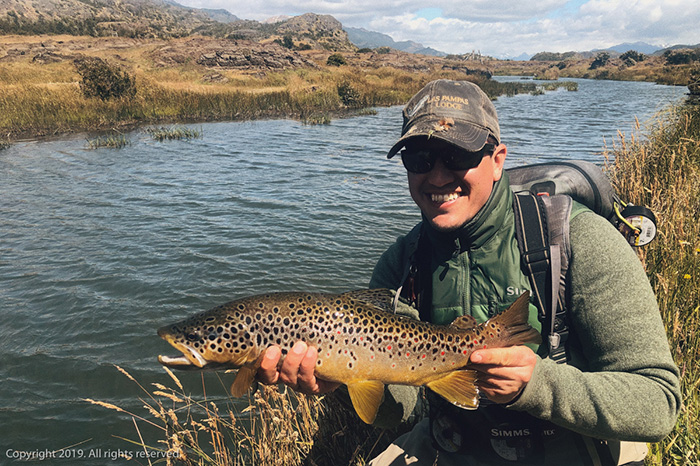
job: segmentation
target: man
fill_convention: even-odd
[[[471,367],[479,372],[478,386],[484,398],[478,411],[460,410],[429,392],[430,415],[373,461],[374,465],[427,464],[494,465],[525,464],[564,465],[642,464],[646,453],[645,442],[659,441],[672,430],[680,404],[678,371],[672,359],[652,289],[634,252],[609,222],[579,205],[570,221],[571,262],[567,279],[567,314],[571,331],[567,344],[567,365],[547,359],[547,348],[514,347],[479,350],[470,355]],[[424,220],[381,255],[369,286],[399,290],[417,310],[404,304],[399,311],[440,324],[448,324],[458,316],[469,314],[481,323],[508,306],[520,295],[515,290],[531,289],[527,276],[522,272],[515,231],[512,195],[504,168],[507,150],[501,142],[497,114],[489,98],[474,83],[442,80],[431,82],[414,96],[405,107],[402,136],[389,152],[390,158],[401,150],[411,196],[420,209]],[[268,349],[258,375],[266,383],[283,382],[305,393],[322,393],[338,386],[313,377],[317,352],[299,341],[278,370],[279,348]],[[389,400],[404,405],[404,418],[413,406],[405,390],[387,392]],[[536,308],[531,304],[530,324],[541,329]]]

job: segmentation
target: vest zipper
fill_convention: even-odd
[[[470,281],[471,275],[469,250],[467,250],[460,256],[461,267],[465,272],[463,276],[462,284],[462,288],[464,291],[463,295],[463,300],[462,305],[463,315],[472,316],[471,307],[471,292]]]

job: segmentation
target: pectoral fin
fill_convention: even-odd
[[[441,378],[428,383],[427,386],[432,390],[440,395],[448,401],[455,405],[465,409],[476,409],[479,405],[479,393],[476,384],[477,372],[470,370],[453,371]]]
[[[377,412],[384,396],[384,384],[379,381],[361,381],[348,384],[348,391],[353,405],[359,417],[367,424],[372,424],[376,418]]]
[[[241,397],[247,393],[253,384],[257,370],[257,367],[244,366],[238,370],[235,378],[230,390],[232,397]]]

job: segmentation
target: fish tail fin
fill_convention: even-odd
[[[515,346],[530,343],[540,344],[542,341],[540,333],[528,324],[529,314],[529,302],[530,292],[526,291],[505,311],[489,320],[484,326],[488,326],[491,322],[504,330],[503,340],[506,344]]]

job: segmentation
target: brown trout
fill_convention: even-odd
[[[472,317],[460,317],[448,326],[440,326],[397,315],[389,311],[393,297],[391,291],[377,289],[335,294],[307,293],[274,293],[250,297],[230,302],[158,330],[159,335],[183,354],[177,357],[159,356],[158,361],[165,366],[181,369],[239,369],[231,388],[232,396],[243,396],[252,384],[265,349],[272,345],[280,345],[283,358],[299,339],[318,349],[316,373],[319,378],[345,384],[356,412],[365,423],[372,423],[383,398],[385,383],[428,387],[455,405],[474,410],[479,403],[475,371],[466,369],[470,355],[476,349],[510,346],[541,342],[540,334],[527,323],[529,292],[524,293],[505,311],[478,326]]]

